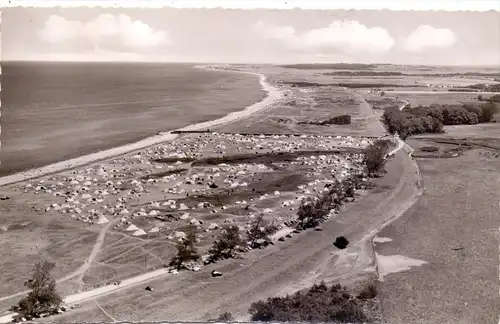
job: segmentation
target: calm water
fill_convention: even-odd
[[[130,143],[155,134],[159,131],[167,131],[195,123],[219,118],[230,112],[241,110],[263,98],[265,94],[255,76],[237,73],[206,71],[193,68],[188,64],[72,63],[2,63],[1,140],[1,155],[0,176]]]

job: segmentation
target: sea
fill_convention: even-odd
[[[242,110],[266,96],[256,75],[218,71],[210,71],[194,68],[195,64],[147,63],[69,63],[3,62],[1,78],[1,126],[0,177],[11,174],[138,141],[161,132],[177,129],[191,124],[220,118],[232,112]]]

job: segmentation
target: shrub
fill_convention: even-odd
[[[386,162],[385,156],[389,148],[390,141],[386,140],[378,140],[365,149],[364,156],[364,161],[367,171],[368,175],[372,176],[380,173],[384,171],[384,166]]]
[[[340,116],[336,116],[327,121],[327,123],[332,124],[340,125],[344,125],[351,124],[351,116],[349,115],[338,115]]]
[[[234,319],[231,313],[229,312],[225,312],[221,314],[220,314],[218,318],[216,319],[212,319],[208,321],[210,322],[230,322],[234,320]]]
[[[209,256],[208,262],[211,263],[215,262],[221,259],[226,259],[233,258],[237,257],[238,250],[241,250],[244,244],[242,240],[238,226],[234,225],[232,226],[226,226],[222,231],[217,239],[213,243],[211,248],[209,251],[210,258]]]
[[[424,146],[426,147],[421,147],[420,150],[424,152],[435,152],[439,151],[439,147],[435,146]]]
[[[367,300],[372,299],[376,297],[378,293],[376,285],[374,282],[370,281],[371,282],[366,283],[357,296],[357,298],[363,300]]]
[[[481,118],[481,122],[485,122],[484,123],[492,121],[495,114],[499,112],[499,110],[497,106],[494,102],[491,102],[483,104],[480,107],[482,113]]]
[[[20,300],[17,305],[13,306],[11,310],[26,318],[38,317],[44,313],[54,313],[62,303],[62,299],[56,291],[56,282],[50,274],[55,266],[55,263],[47,261],[43,261],[36,264],[31,279],[25,282],[25,286],[31,289],[27,296]]]
[[[360,175],[358,175],[347,177],[343,182],[337,181],[329,185],[329,190],[314,198],[310,197],[302,202],[298,209],[297,215],[299,222],[296,227],[299,229],[304,229],[316,227],[321,223],[326,220],[330,211],[341,206],[347,197],[354,197],[355,189],[359,188],[362,183]]]
[[[176,245],[177,250],[177,254],[172,258],[169,265],[174,267],[179,270],[184,267],[184,262],[195,261],[199,261],[200,257],[195,246],[194,245],[196,241],[196,229],[194,226],[190,226],[186,232],[186,238],[184,239]]]
[[[283,297],[277,297],[269,298],[265,301],[260,301],[252,303],[249,311],[253,321],[281,321],[279,322],[292,321],[327,322],[353,322],[357,323],[366,321],[368,319],[363,310],[364,301],[351,295],[345,288],[338,284],[328,288],[323,281],[320,285],[315,285],[306,291],[297,293]]]
[[[259,215],[250,225],[250,227],[247,233],[247,236],[250,242],[252,247],[256,247],[258,240],[269,241],[269,235],[274,234],[278,229],[277,227],[264,220],[263,216]]]

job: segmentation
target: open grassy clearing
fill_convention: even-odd
[[[57,260],[57,265],[54,271],[55,279],[60,278],[74,271],[84,263],[90,252],[97,238],[97,228],[83,227],[65,216],[37,211],[40,206],[34,199],[15,191],[10,192],[2,190],[11,198],[0,203],[0,222],[1,226],[0,239],[1,244],[0,258],[4,261],[0,266],[2,274],[0,281],[2,288],[0,298],[25,289],[23,283],[28,279],[34,264],[41,259]]]
[[[433,104],[457,104],[478,103],[477,96],[480,94],[462,93],[458,92],[440,93],[427,93],[423,94],[415,93],[396,93],[386,92],[385,96],[393,98],[397,98],[399,100],[404,100],[409,102],[411,106],[415,107],[418,106],[429,106]],[[484,95],[486,99],[489,95]]]
[[[410,322],[414,319],[413,314],[419,314],[420,323],[457,323],[462,321],[468,323],[491,323],[498,320],[500,300],[497,286],[490,283],[498,281],[498,265],[492,261],[498,259],[498,208],[500,193],[500,183],[498,179],[498,157],[491,156],[491,151],[477,148],[467,150],[457,157],[444,159],[428,158],[417,158],[424,179],[425,191],[418,203],[414,206],[401,218],[383,230],[378,236],[390,238],[392,241],[376,245],[376,252],[385,256],[399,255],[428,262],[424,265],[402,272],[389,274],[380,285],[384,312],[389,322],[399,323]],[[412,139],[408,142],[415,148],[432,145],[437,146],[442,150],[448,149],[452,144],[431,143],[432,141]],[[397,300],[412,300],[412,303],[401,303]]]

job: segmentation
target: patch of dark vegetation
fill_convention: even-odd
[[[382,120],[388,132],[392,134],[398,133],[403,140],[411,135],[426,133],[443,133],[443,125],[470,125],[491,122],[494,116],[499,110],[497,105],[492,102],[476,105],[433,105],[426,107],[421,106],[413,108],[407,107],[401,111],[395,108],[385,109]]]
[[[361,296],[352,294],[338,283],[329,287],[323,282],[318,285],[316,284],[307,290],[283,297],[275,297],[269,298],[265,301],[258,301],[251,304],[249,311],[252,321],[259,321],[268,322],[272,321],[287,322],[296,322],[300,321],[315,322],[354,323],[366,323],[373,322],[372,316],[366,309],[372,305],[377,293],[375,286],[365,289],[369,290]]]
[[[194,244],[196,243],[196,226],[190,226],[185,232],[187,237],[176,245],[177,250],[177,254],[172,258],[169,264],[171,266],[178,270],[184,268],[186,262],[194,262],[199,260],[200,256]]]
[[[398,108],[399,106],[398,102],[395,102],[395,99],[388,97],[384,97],[376,100],[372,99],[368,99],[365,101],[371,105],[373,109],[377,110],[381,110],[394,108]],[[381,95],[382,97],[382,92]]]
[[[206,130],[200,130],[186,131],[178,130],[172,131],[169,133],[174,134],[191,134],[204,133],[208,133],[212,132],[208,129]]]
[[[168,170],[151,174],[144,176],[141,179],[147,180],[152,179],[158,179],[167,176],[175,174],[179,174],[184,173],[188,171],[188,169],[184,168],[179,168],[181,169]]]
[[[251,222],[250,227],[247,232],[247,237],[251,248],[261,248],[265,247],[270,244],[270,236],[278,231],[278,227],[272,224],[265,220],[261,214],[256,219]]]
[[[188,203],[193,201],[198,202],[207,202],[216,207],[220,207],[226,205],[232,205],[237,201],[248,200],[252,198],[256,198],[267,193],[272,193],[277,190],[282,192],[291,191],[295,191],[297,187],[305,181],[301,172],[281,171],[275,171],[268,173],[261,173],[252,177],[251,182],[247,185],[249,186],[232,188],[218,188],[214,190],[209,194],[197,195],[193,195],[183,199],[178,200],[179,203],[187,202]]]
[[[420,148],[418,152],[414,152],[413,156],[417,158],[452,158],[457,157],[463,155],[467,151],[477,146],[465,140],[463,141],[451,139],[450,140],[444,139],[432,139],[431,141],[437,144],[443,144],[443,147],[437,146],[425,146]]]
[[[298,81],[283,81],[282,84],[289,85],[292,87],[301,88],[314,87],[329,86],[329,84],[323,84],[314,82]]]
[[[16,322],[38,318],[58,314],[61,310],[62,299],[56,290],[56,282],[51,275],[51,273],[55,266],[55,263],[47,261],[37,262],[34,268],[33,275],[29,280],[25,282],[25,286],[31,290],[28,295],[19,301],[17,305],[13,306],[10,310],[19,314],[13,319]]]
[[[500,94],[497,94],[485,99],[484,96],[480,95],[476,98],[480,101],[484,101],[496,103],[500,103]]]
[[[479,90],[471,88],[463,87],[464,88],[460,87],[461,88],[456,87],[458,88],[450,88],[446,91],[451,92],[479,92]]]
[[[230,259],[239,257],[239,252],[245,252],[244,243],[242,235],[241,236],[240,231],[239,226],[233,225],[224,227],[220,233],[217,238],[212,244],[212,246],[209,251],[209,258],[204,262],[207,264],[214,263],[220,260],[226,259]]]
[[[180,162],[187,163],[192,162],[196,159],[195,158],[187,157],[181,158],[183,157],[169,157],[165,158],[161,158],[152,160],[152,162],[161,163],[173,163]]]
[[[192,165],[192,167],[210,165],[215,165],[224,163],[226,164],[239,163],[259,163],[271,166],[272,163],[287,162],[291,162],[302,156],[308,156],[320,154],[332,154],[355,153],[360,153],[362,150],[355,148],[340,148],[336,150],[309,150],[290,152],[274,152],[242,154],[236,154],[228,156],[216,157],[212,157],[196,160]]]
[[[377,140],[366,148],[364,152],[364,162],[368,175],[374,177],[378,177],[385,173],[384,167],[386,162],[386,155],[392,143],[388,140]]]
[[[232,322],[234,319],[233,315],[229,312],[223,312],[225,313],[221,313],[216,319],[210,319],[207,321],[212,322]]]
[[[363,286],[357,296],[358,299],[365,300],[369,300],[373,299],[377,297],[378,293],[377,287],[374,281],[367,281]]]
[[[313,64],[292,64],[280,65],[280,67],[286,68],[290,68],[310,70],[330,69],[347,70],[357,70],[372,69],[377,67],[377,65],[373,64],[349,63],[315,63]]]
[[[337,211],[346,202],[354,200],[356,189],[365,189],[366,187],[364,179],[362,175],[355,175],[347,178],[342,181],[337,180],[328,186],[329,190],[316,197],[310,197],[302,202],[298,209],[297,215],[298,221],[296,228],[300,230],[317,227],[323,222],[327,220],[329,215],[332,210]]]
[[[439,147],[437,146],[423,146],[425,147],[421,147],[420,150],[424,152],[437,152],[439,151]]]
[[[409,87],[413,88],[424,87],[423,85],[417,85],[419,84],[411,85],[394,84],[382,83],[336,83],[334,84],[330,84],[331,86],[335,86],[342,87],[358,89],[359,88],[402,88]]]
[[[498,108],[495,104],[490,102],[491,103],[487,103],[476,105],[472,104],[454,105],[432,105],[428,107],[423,107],[421,106],[409,109],[404,109],[416,116],[429,116],[435,118],[444,125],[460,125],[469,124],[469,125],[481,123],[487,123],[492,121],[494,115],[498,112]]]
[[[344,249],[348,247],[349,241],[343,236],[339,236],[341,237],[337,237],[333,244],[333,245],[339,249]]]
[[[358,89],[359,88],[396,88],[413,87],[411,88],[418,87],[425,87],[422,85],[405,85],[399,84],[377,83],[321,83],[302,81],[285,81],[281,83],[295,88],[322,87],[341,87]]]
[[[296,124],[308,124],[324,126],[329,125],[347,125],[351,124],[351,116],[349,115],[339,115],[326,120],[320,121],[313,121],[299,122]]]
[[[400,72],[386,71],[337,71],[335,72],[331,72],[323,73],[323,75],[330,76],[383,76],[404,76],[404,74]]]

